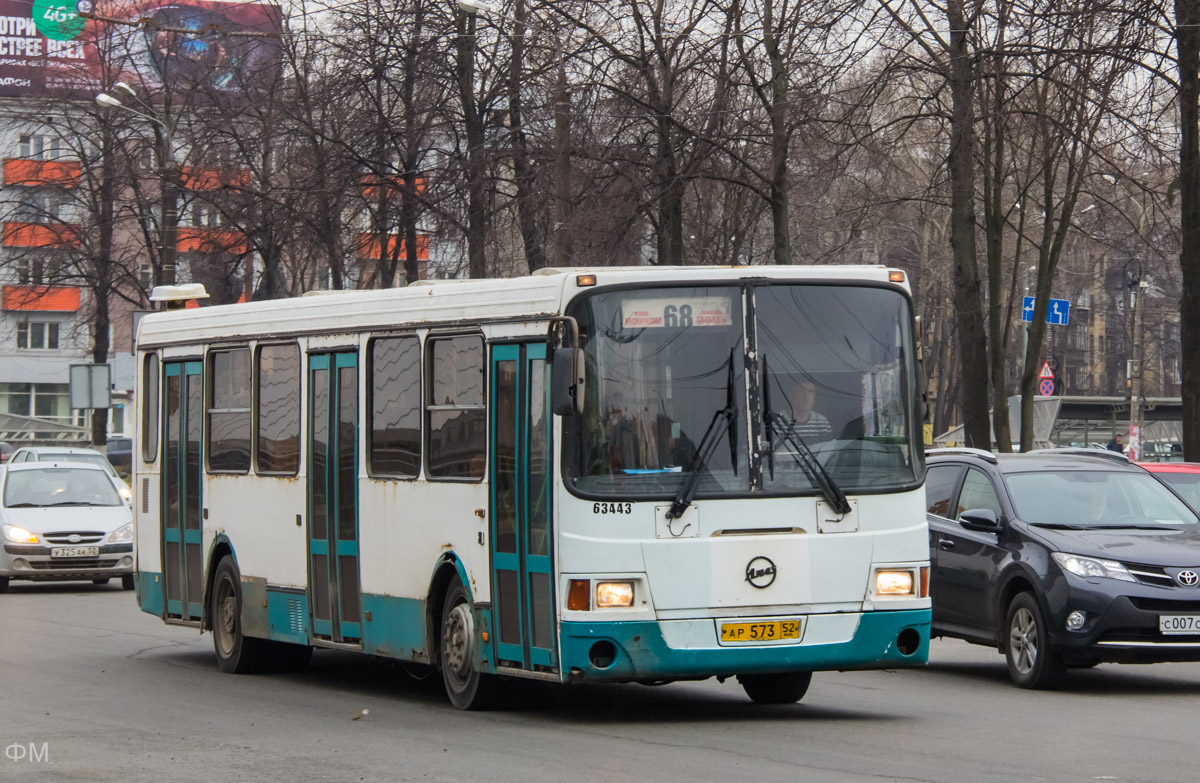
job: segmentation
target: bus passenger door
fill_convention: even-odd
[[[202,361],[164,362],[165,390],[163,396],[163,450],[164,458],[161,522],[162,557],[166,598],[166,617],[187,621],[200,621],[202,616],[203,582],[201,459],[204,406]]]
[[[357,481],[358,385],[356,353],[349,352],[309,356],[308,487],[309,597],[313,632],[320,639],[336,643],[360,644],[361,636],[357,520]]]
[[[491,446],[490,452],[492,592],[496,660],[503,666],[548,672],[558,671],[555,639],[551,513],[551,441],[546,353],[544,343],[494,346],[492,354]]]

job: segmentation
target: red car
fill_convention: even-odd
[[[1200,510],[1200,463],[1177,462],[1175,463],[1139,463],[1141,467],[1155,474],[1158,478],[1169,486],[1195,509]]]

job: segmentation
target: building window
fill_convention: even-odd
[[[60,139],[55,136],[32,134],[22,134],[19,138],[19,157],[28,159],[45,160],[56,160],[66,157],[64,148]]]
[[[17,324],[17,350],[57,350],[59,346],[59,324],[55,322],[22,322]]]
[[[300,353],[297,345],[262,346],[258,351],[257,400],[255,422],[257,471],[261,473],[294,475],[298,472],[300,453]]]
[[[0,383],[0,412],[23,416],[32,416],[70,425],[77,424],[70,405],[68,384]]]
[[[47,223],[64,221],[67,210],[64,204],[60,198],[40,190],[30,189],[20,195],[20,199],[15,206],[12,219],[19,222],[34,223]]]
[[[210,404],[208,411],[208,467],[210,472],[248,473],[250,464],[250,356],[248,348],[213,352],[209,356]]]
[[[427,353],[429,386],[427,393],[427,475],[432,478],[457,478],[478,479],[484,476],[486,436],[486,411],[484,403],[484,342],[478,335],[429,340]]]
[[[420,342],[416,337],[379,338],[371,342],[370,353],[371,392],[368,457],[371,474],[405,477],[417,477],[420,467],[420,421],[421,417]]]
[[[18,283],[22,285],[45,285],[62,282],[62,266],[61,261],[58,257],[34,253],[23,255],[16,259],[14,264]]]
[[[139,268],[139,280],[140,284],[143,289],[148,289],[152,287],[154,280],[154,269],[152,265],[148,263],[142,263]]]

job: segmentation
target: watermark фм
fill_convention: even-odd
[[[36,743],[31,742],[27,744],[17,743],[8,744],[3,753],[7,759],[14,762],[28,762],[33,763],[49,761],[48,741],[41,743],[40,748]]]

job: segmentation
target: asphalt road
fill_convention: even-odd
[[[918,670],[817,674],[803,703],[779,707],[753,705],[734,681],[574,688],[529,683],[510,690],[508,710],[465,714],[448,706],[436,674],[350,653],[318,651],[305,674],[232,676],[217,671],[208,635],[167,625],[136,610],[132,594],[113,586],[15,584],[0,600],[0,783],[15,781],[538,781],[1019,781],[1182,781],[1194,778],[1200,663],[1134,667],[1107,665],[1074,673],[1064,691],[1024,692],[1009,684],[1001,655],[954,641],[935,641],[931,667]]]

